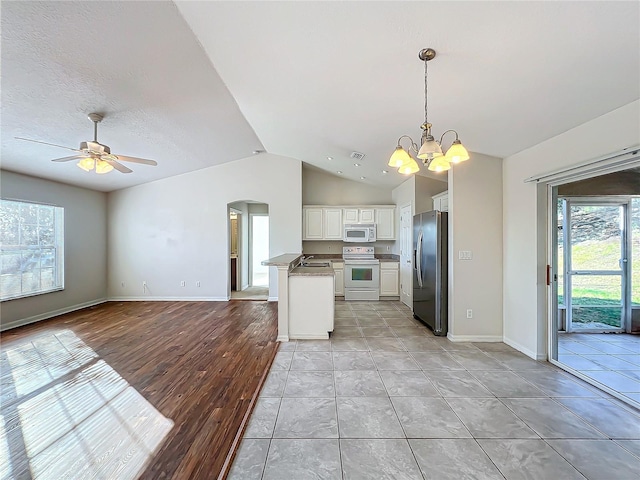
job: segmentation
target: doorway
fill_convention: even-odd
[[[412,299],[413,289],[412,253],[413,243],[412,234],[413,230],[412,223],[412,205],[408,204],[401,207],[400,214],[400,295],[401,301],[411,309],[413,309]]]
[[[261,265],[262,261],[270,258],[269,249],[269,204],[251,201],[229,203],[229,240],[231,259],[229,281],[229,298],[233,300],[267,300],[269,295],[269,268]]]
[[[550,231],[551,251],[550,272],[556,272],[548,278],[551,286],[550,305],[549,360],[569,372],[635,406],[640,405],[640,332],[640,169],[629,169],[551,187]]]
[[[630,200],[613,200],[584,198],[558,198],[558,227],[561,233],[558,242],[558,272],[562,272],[558,279],[559,328],[568,333],[578,332],[587,333],[623,333],[630,322],[630,295],[629,258],[631,237],[628,216]]]
[[[269,219],[268,215],[260,214],[251,214],[251,225],[250,229],[251,235],[251,286],[256,287],[268,287],[269,283],[269,267],[261,264],[261,262],[269,258]]]

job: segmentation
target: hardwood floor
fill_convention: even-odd
[[[1,333],[2,419],[0,437],[0,478],[76,478],[207,479],[224,478],[259,388],[277,350],[277,303],[243,301],[239,302],[118,302],[108,303]]]

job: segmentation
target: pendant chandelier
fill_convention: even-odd
[[[428,84],[427,80],[428,62],[437,56],[435,50],[428,48],[419,51],[418,57],[424,62],[425,70],[425,120],[421,127],[423,131],[421,148],[407,135],[401,136],[398,140],[397,146],[390,158],[388,165],[398,169],[399,173],[407,175],[417,173],[420,169],[419,165],[409,152],[413,151],[417,156],[430,171],[439,172],[449,170],[453,164],[468,160],[469,154],[459,139],[458,133],[454,130],[446,130],[441,136],[439,141],[435,140],[431,132],[432,125],[428,120]],[[455,133],[455,139],[445,153],[442,147],[444,136],[448,133]],[[406,150],[400,142],[405,138],[409,140],[409,146]]]

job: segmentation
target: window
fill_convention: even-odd
[[[45,293],[64,289],[64,237],[63,208],[55,206],[9,200],[0,200],[0,301]]]

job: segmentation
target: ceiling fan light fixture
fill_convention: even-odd
[[[111,172],[114,168],[112,165],[107,162],[103,160],[96,160],[95,170],[97,174],[105,174]]]
[[[78,167],[85,171],[89,172],[93,170],[95,166],[95,162],[93,158],[91,157],[86,157],[82,159],[77,163]]]

